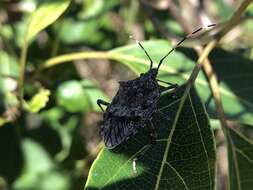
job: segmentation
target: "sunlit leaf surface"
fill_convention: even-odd
[[[159,110],[152,121],[158,132],[158,139],[155,145],[149,145],[150,139],[147,127],[124,143],[113,151],[104,148],[99,155],[93,164],[85,189],[89,190],[106,189],[117,189],[124,190],[129,189],[133,190],[137,189],[154,190],[171,189],[175,190],[192,189],[214,189],[215,157],[215,153],[213,137],[210,127],[207,115],[196,93],[192,91],[190,96],[188,96],[177,120],[174,119],[178,109],[179,104],[184,87],[180,88],[173,99],[170,93],[164,94],[160,100],[159,105]]]
[[[33,96],[32,99],[26,102],[24,102],[24,108],[28,111],[34,113],[38,112],[39,111],[46,106],[47,103],[49,99],[50,93],[50,91],[46,89],[40,89],[38,93]]]
[[[27,41],[29,41],[37,34],[42,30],[59,18],[60,15],[66,10],[70,3],[70,0],[57,0],[53,1],[48,1],[41,5],[32,15],[30,23],[28,28],[27,35]]]

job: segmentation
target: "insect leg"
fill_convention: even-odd
[[[139,41],[132,36],[129,37],[133,39],[136,41],[136,42],[141,48],[143,50],[150,61],[150,70],[152,68],[153,64],[153,62],[151,58],[145,49],[140,42],[141,41]]]
[[[111,103],[109,103],[103,100],[99,99],[98,98],[97,103],[98,105],[103,112],[104,112],[104,110],[102,106],[102,105],[107,106]]]
[[[157,81],[162,82],[170,86],[166,87],[165,86],[165,90],[171,89],[178,88],[178,84],[176,84],[165,81],[158,79],[156,79]]]

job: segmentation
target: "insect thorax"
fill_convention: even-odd
[[[119,82],[120,86],[118,91],[106,111],[111,113],[110,114],[114,116],[125,117],[140,117],[144,120],[149,120],[152,115],[156,110],[157,101],[158,101],[161,94],[159,88],[158,84],[156,80],[156,70],[151,68],[147,73],[141,74],[141,76],[135,79],[127,81],[123,81]]]

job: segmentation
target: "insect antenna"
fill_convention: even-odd
[[[150,68],[151,70],[153,66],[153,62],[151,58],[145,49],[140,42],[141,41],[139,41],[132,36],[129,36],[129,38],[130,38],[136,41],[136,42],[141,48],[143,50],[150,61]]]
[[[178,42],[167,54],[163,57],[162,58],[159,62],[157,69],[157,71],[158,71],[165,58],[170,54],[182,44],[185,40],[190,38],[195,34],[201,31],[201,30],[210,28],[216,26],[216,24],[211,24],[204,27],[201,27],[189,34],[182,38],[181,41]]]

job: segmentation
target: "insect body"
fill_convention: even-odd
[[[114,97],[112,101],[108,106],[106,110],[103,115],[103,121],[101,131],[106,147],[113,148],[134,134],[148,122],[152,119],[153,114],[157,111],[157,103],[160,97],[162,90],[159,85],[156,79],[157,73],[157,69],[150,69],[148,72],[143,74],[139,77],[133,80],[127,81],[123,81],[119,82],[120,85],[117,93]],[[101,99],[97,102],[100,103]]]
[[[147,72],[142,74],[137,78],[132,80],[119,82],[119,89],[113,99],[111,103],[108,103],[98,99],[98,105],[102,108],[101,104],[108,105],[103,115],[103,120],[101,130],[101,134],[107,148],[111,149],[115,147],[127,139],[134,134],[138,132],[138,130],[146,126],[147,123],[149,122],[151,126],[150,129],[152,136],[155,136],[155,131],[152,125],[151,120],[154,114],[157,110],[157,103],[163,91],[174,88],[177,86],[176,84],[166,83],[170,85],[166,88],[159,85],[157,78],[158,68],[152,68],[152,61],[151,59],[141,44],[138,42],[145,52],[149,58],[151,62],[150,68]]]
[[[167,82],[162,81],[157,78],[158,71],[164,59],[182,43],[182,42],[189,37],[185,37],[160,60],[157,68],[153,68],[153,62],[149,55],[139,41],[136,41],[146,54],[150,61],[150,69],[146,73],[142,73],[138,78],[132,80],[119,82],[119,88],[111,103],[108,103],[102,100],[96,100],[101,109],[104,111],[103,116],[102,126],[100,131],[104,141],[107,148],[112,149],[123,142],[136,133],[142,128],[146,126],[149,123],[151,137],[155,139],[156,133],[151,121],[154,115],[157,111],[157,104],[162,92],[166,91],[170,89],[175,89],[178,85]],[[165,87],[158,84],[158,81],[163,82],[169,86]],[[102,105],[107,106],[106,110],[103,110]],[[200,28],[192,33],[193,34],[200,30]]]

